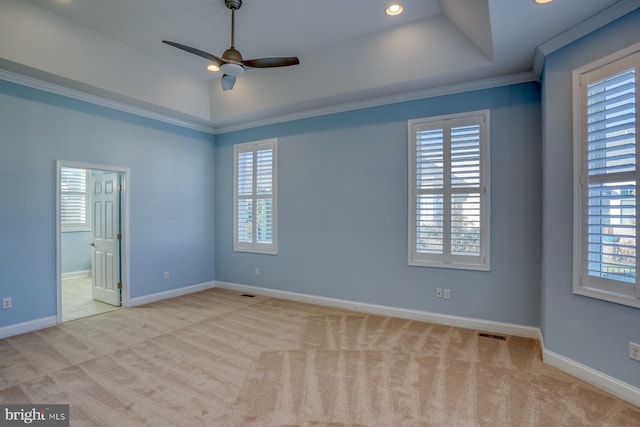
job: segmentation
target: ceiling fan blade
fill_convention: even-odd
[[[232,89],[234,85],[236,80],[236,76],[232,76],[226,74],[222,76],[221,81],[222,88],[225,92]]]
[[[272,58],[264,58],[245,60],[241,61],[242,64],[249,67],[258,68],[283,67],[286,66],[290,66],[299,64],[299,59],[296,57],[274,57]]]
[[[217,63],[219,66],[226,62],[221,58],[201,50],[174,42],[165,40],[162,41],[162,42],[180,49],[193,54]]]

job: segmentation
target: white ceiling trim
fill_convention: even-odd
[[[562,48],[610,23],[639,8],[640,8],[640,0],[623,0],[618,3],[608,8],[587,20],[586,20],[536,48],[533,72],[538,78],[540,78],[546,56]]]
[[[297,120],[344,112],[379,106],[435,97],[517,84],[539,80],[532,71],[516,74],[496,77],[443,86],[382,97],[370,98],[365,100],[306,110],[290,114],[286,114],[265,119],[244,122],[239,124],[216,127],[216,134],[225,133]]]
[[[215,128],[186,120],[179,119],[169,115],[160,113],[103,97],[84,92],[16,73],[2,69],[0,69],[0,79],[35,89],[55,94],[104,107],[162,122],[210,134],[215,134]]]
[[[186,128],[211,134],[217,134],[230,132],[291,121],[379,106],[465,92],[528,82],[538,80],[533,72],[528,72],[443,86],[382,97],[372,98],[366,100],[306,110],[295,113],[281,115],[265,119],[244,122],[240,124],[216,127],[206,126],[134,106],[45,81],[0,69],[0,79],[21,85],[100,106],[162,122]]]

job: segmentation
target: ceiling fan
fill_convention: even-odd
[[[239,9],[242,5],[242,0],[225,0],[226,7],[231,10],[231,46],[219,57],[198,49],[167,40],[163,40],[162,42],[188,52],[209,60],[216,64],[223,73],[221,83],[223,90],[231,90],[235,84],[236,78],[244,73],[245,69],[252,68],[266,68],[290,66],[299,64],[299,59],[296,57],[277,57],[253,59],[247,60],[243,59],[239,51],[235,49],[234,43],[235,23],[235,11]]]

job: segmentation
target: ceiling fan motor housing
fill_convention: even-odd
[[[243,60],[243,59],[239,51],[238,51],[233,47],[231,47],[225,51],[222,56],[222,58],[228,61],[233,62],[239,62]]]
[[[225,3],[226,7],[232,10],[239,10],[242,5],[242,0],[225,0]]]

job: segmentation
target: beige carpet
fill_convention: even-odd
[[[509,336],[504,340],[478,336],[477,331],[381,316],[375,316],[263,297],[248,298],[232,291],[215,289],[136,308],[120,310],[66,323],[61,326],[0,340],[0,403],[70,403],[72,426],[532,426],[640,426],[639,409],[542,363],[537,341]]]

